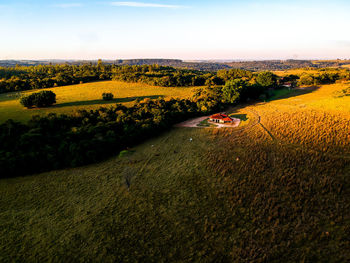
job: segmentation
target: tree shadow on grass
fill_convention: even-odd
[[[247,121],[248,119],[247,114],[232,114],[234,115],[230,115],[230,117],[242,120],[243,121]]]
[[[238,118],[242,120],[242,121],[246,121],[248,119],[247,116],[242,116],[246,114],[241,114],[236,112],[246,107],[260,105],[271,102],[272,101],[276,101],[299,96],[311,93],[319,89],[321,87],[317,86],[310,86],[312,87],[291,88],[292,89],[287,88],[279,89],[280,90],[275,90],[275,94],[273,95],[268,99],[264,101],[259,100],[255,101],[251,101],[239,104],[235,106],[228,108],[228,112],[230,113],[230,116]]]
[[[294,97],[307,94],[315,91],[319,89],[321,87],[316,86],[312,86],[310,87],[294,88],[288,89],[290,88],[286,88],[278,90],[275,91],[275,95],[274,95],[270,98],[266,100],[268,102],[283,99]]]
[[[164,95],[153,95],[151,96],[145,96],[133,97],[119,98],[107,101],[102,100],[98,100],[80,101],[72,102],[57,104],[53,105],[52,108],[57,108],[73,106],[85,106],[98,105],[122,103],[130,102],[134,101],[138,99],[142,100],[147,98],[152,99],[164,98]]]

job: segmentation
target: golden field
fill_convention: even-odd
[[[345,152],[350,153],[350,96],[337,97],[338,91],[348,88],[350,84],[334,84],[313,88],[304,88],[305,92],[311,91],[310,93],[299,96],[273,101],[272,102],[254,107],[254,109],[261,117],[261,123],[266,126],[276,138],[288,143],[300,145],[306,145],[325,152],[332,151],[341,153]]]
[[[273,71],[273,73],[281,77],[289,75],[299,75],[299,76],[303,74],[319,74],[320,72],[320,70],[316,68],[301,68],[297,69],[292,69],[281,71]],[[336,68],[327,68],[327,72],[330,73],[335,73],[339,72],[339,68],[338,68],[334,67]]]
[[[189,88],[183,87],[179,88],[157,87],[144,84],[120,82],[121,81],[103,81],[91,83],[43,89],[53,91],[56,95],[57,104],[49,108],[35,109],[28,110],[21,105],[19,101],[20,96],[40,91],[42,90],[34,90],[22,92],[0,94],[0,123],[10,119],[21,121],[27,121],[34,115],[41,115],[49,113],[66,114],[70,114],[76,110],[85,109],[96,109],[102,106],[106,106],[113,105],[117,103],[122,103],[128,106],[133,104],[136,99],[155,98],[163,97],[164,98],[187,98],[191,96],[194,87]],[[106,92],[113,93],[115,100],[106,102],[102,100],[102,93]]]

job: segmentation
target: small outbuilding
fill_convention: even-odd
[[[219,113],[221,114],[215,114],[211,116],[210,117],[209,119],[211,122],[225,124],[231,124],[235,122],[235,120],[227,115],[225,114],[223,114]]]

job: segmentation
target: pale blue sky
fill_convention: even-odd
[[[0,59],[80,59],[155,58],[204,59],[259,59],[318,58],[322,59],[335,58],[350,58],[350,18],[350,1],[340,0],[325,1],[303,0],[288,1],[284,0],[186,0],[145,0],[141,1],[57,0],[0,0]]]

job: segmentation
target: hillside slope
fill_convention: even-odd
[[[350,260],[350,183],[350,96],[339,97],[339,91],[348,88],[349,84],[335,84],[322,87],[289,94],[286,98],[235,109],[236,113],[245,116],[248,120],[245,126],[234,129],[197,129],[177,128],[107,161],[96,165],[47,173],[23,178],[0,180],[0,261],[89,261],[122,262],[148,261],[153,262],[175,261],[228,262],[286,262],[305,261],[345,262]]]
[[[170,98],[172,97],[187,98],[192,96],[192,92],[195,87],[179,87],[175,88],[151,86],[146,84],[136,83],[129,83],[118,81],[102,81],[90,83],[58,87],[46,89],[54,92],[57,96],[57,103],[51,107],[38,109],[26,109],[20,104],[19,99],[21,96],[37,92],[42,90],[35,90],[19,92],[15,92],[0,94],[0,123],[10,119],[18,121],[27,121],[34,115],[44,115],[49,113],[66,114],[72,114],[72,112],[83,109],[89,110],[93,110],[103,106],[107,107],[119,103],[129,106],[133,104],[137,98],[141,100],[148,98],[152,99],[159,98]],[[104,92],[113,93],[115,99],[111,101],[102,101],[102,94]]]

